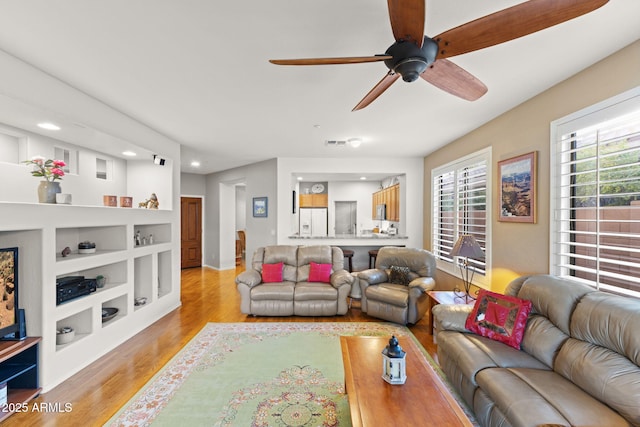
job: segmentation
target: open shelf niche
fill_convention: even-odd
[[[171,251],[158,252],[158,298],[161,298],[171,293],[173,289],[171,280],[172,272]]]
[[[72,328],[74,331],[74,338],[70,342],[59,345],[56,344],[56,351],[60,351],[89,336],[93,333],[92,308],[88,308],[59,320],[56,322],[55,327],[56,331],[65,328]]]
[[[98,255],[116,251],[122,251],[127,248],[126,241],[126,226],[117,226],[83,227],[63,228],[56,229],[56,258],[58,262],[70,261],[79,258]],[[88,241],[96,244],[95,254],[82,254],[78,253],[78,243]],[[68,247],[72,252],[66,257],[62,256],[62,251]]]
[[[112,325],[127,316],[129,307],[126,293],[110,300],[106,301],[102,303],[101,318],[100,320],[103,328]],[[104,320],[105,313],[105,309],[109,309],[114,308],[118,310],[115,316],[109,320]]]
[[[135,306],[135,310],[143,308],[149,305],[153,300],[153,285],[154,281],[153,266],[153,259],[151,254],[140,257],[136,257],[134,260],[134,298],[146,298],[146,304]]]

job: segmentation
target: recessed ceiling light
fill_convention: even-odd
[[[123,154],[123,155],[132,157],[138,155],[135,152],[131,151],[125,151],[121,153]]]
[[[351,138],[347,140],[352,147],[356,148],[360,146],[362,142],[362,139],[360,138]]]
[[[298,181],[302,181],[303,179],[303,177],[299,176],[297,178]]]
[[[200,162],[198,161],[193,161],[189,164],[193,167],[198,167],[200,166]]]
[[[43,123],[38,123],[37,126],[43,129],[50,130],[58,130],[62,129],[58,126],[52,123],[48,122],[41,122]]]
[[[364,180],[368,179],[364,176],[360,177],[360,180]]]

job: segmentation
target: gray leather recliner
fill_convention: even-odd
[[[436,260],[433,254],[426,250],[415,248],[393,247],[389,246],[380,248],[377,255],[375,267],[358,273],[362,296],[361,303],[362,311],[371,316],[401,324],[414,324],[422,318],[428,309],[428,297],[427,292],[435,287]],[[391,266],[406,267],[410,270],[408,284],[390,283]]]

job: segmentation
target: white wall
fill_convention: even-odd
[[[244,230],[246,227],[246,214],[247,210],[246,193],[246,185],[236,185],[235,190],[236,191],[235,196],[236,213],[235,226],[235,230]]]
[[[247,244],[246,249],[249,259],[257,247],[276,244],[276,232],[278,211],[276,178],[277,161],[274,159],[261,162],[208,175],[206,178],[205,221],[207,225],[203,250],[205,265],[220,269],[230,269],[235,268],[235,260],[236,196],[235,187],[239,184],[245,184],[245,195],[246,201],[244,215],[246,223],[245,227]],[[268,197],[268,216],[264,218],[253,218],[252,213],[252,201],[253,197]]]
[[[182,173],[181,176],[181,185],[180,194],[183,196],[204,196],[206,193],[206,176],[198,174]]]
[[[400,233],[409,236],[406,245],[410,247],[423,247],[423,221],[422,217],[423,201],[423,186],[424,166],[422,158],[378,158],[344,159],[340,158],[326,159],[302,158],[277,158],[277,176],[278,212],[284,213],[278,216],[277,225],[277,243],[287,242],[292,230],[296,229],[296,223],[297,215],[292,214],[292,191],[296,189],[296,184],[292,174],[301,172],[313,174],[350,173],[362,175],[383,173],[392,176],[399,176],[404,175],[404,181],[400,185],[401,199],[405,201],[400,213],[400,222],[401,228]],[[368,195],[369,212],[370,216],[372,191]]]
[[[19,163],[19,147],[18,149],[19,138],[11,134],[4,133],[2,127],[0,127],[0,162]]]
[[[152,193],[156,194],[159,204],[159,209],[168,210],[173,209],[173,186],[172,177],[169,173],[173,167],[172,160],[166,159],[165,166],[156,165],[150,160],[144,160],[128,161],[128,172],[129,176],[127,188],[127,195],[132,196],[135,208],[138,203],[149,199]],[[176,209],[181,205],[177,204]]]

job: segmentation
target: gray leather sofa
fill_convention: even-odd
[[[371,316],[401,324],[414,324],[423,317],[428,308],[428,297],[427,292],[436,287],[434,278],[436,269],[435,256],[426,250],[416,248],[394,247],[389,246],[380,248],[377,254],[375,268],[362,271],[358,275],[361,292],[361,310]],[[408,279],[406,284],[390,283],[391,267],[407,267],[409,271]]]
[[[520,350],[471,333],[463,326],[471,307],[460,305],[438,305],[433,308],[437,337],[439,363],[451,383],[471,408],[482,426],[507,426],[532,427],[548,424],[564,426],[640,426],[640,300],[601,292],[583,284],[547,275],[533,275],[519,278],[510,283],[504,293],[533,301]]]
[[[250,267],[236,277],[237,288],[241,297],[241,313],[264,316],[328,316],[345,314],[348,309],[347,299],[354,277],[344,269],[344,258],[341,248],[323,245],[313,246],[299,246],[277,245],[258,248],[253,255]],[[332,264],[330,283],[308,282],[311,262],[322,264]],[[265,283],[262,280],[262,264],[273,264],[283,262],[283,282]]]

